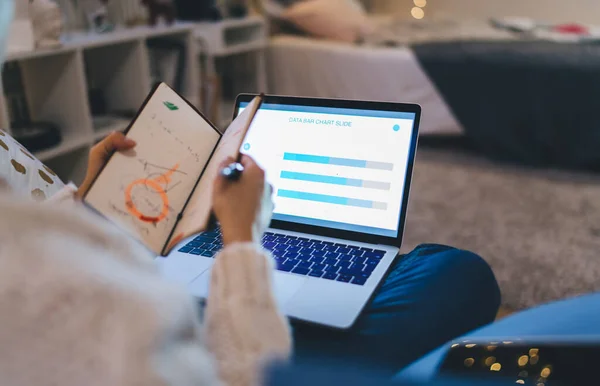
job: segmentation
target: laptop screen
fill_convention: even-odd
[[[242,147],[242,153],[252,156],[265,171],[267,180],[272,184],[274,191],[273,199],[275,206],[273,219],[287,222],[388,237],[398,237],[403,199],[411,155],[411,144],[416,116],[415,112],[384,111],[268,103],[264,102],[257,114]],[[248,102],[240,102],[237,113],[242,112]]]

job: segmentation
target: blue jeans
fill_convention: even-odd
[[[382,377],[391,378],[398,370],[411,363],[445,342],[492,322],[495,318],[500,304],[500,292],[494,276],[488,264],[476,254],[441,245],[421,245],[413,251],[399,259],[382,285],[353,328],[342,332],[304,324],[294,324],[295,356],[294,365],[332,368],[339,365],[348,368],[359,369],[362,374],[369,374],[370,379]]]

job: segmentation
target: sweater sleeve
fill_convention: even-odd
[[[272,290],[273,263],[269,255],[256,244],[242,243],[226,247],[217,257],[213,267],[205,317],[205,324],[208,348],[217,360],[220,377],[227,386],[255,386],[261,383],[260,375],[263,367],[270,361],[287,360],[291,353],[292,343],[290,328],[286,320],[277,307]]]
[[[69,183],[63,187],[53,195],[46,200],[45,202],[51,205],[73,205],[76,201],[76,197],[77,187],[73,183]]]

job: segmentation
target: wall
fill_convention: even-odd
[[[586,23],[595,23],[600,24],[600,1],[596,0],[427,0],[427,6],[425,7],[426,17],[432,15],[457,15],[462,18],[486,18],[494,16],[524,16],[552,22],[565,22],[574,21]],[[410,16],[410,9],[414,6],[412,0],[371,0],[378,12],[392,12]]]

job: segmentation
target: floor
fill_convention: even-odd
[[[543,303],[576,295],[600,290],[600,175],[552,170],[536,170],[495,164],[482,157],[460,151],[425,148],[421,147],[417,157],[403,245],[404,252],[421,243],[431,242],[451,245],[479,253],[491,266],[502,289],[503,305],[510,310],[519,310]]]
[[[500,307],[499,311],[497,315],[496,320],[497,321],[504,318],[509,316],[515,313],[515,311],[510,309],[506,307]]]

